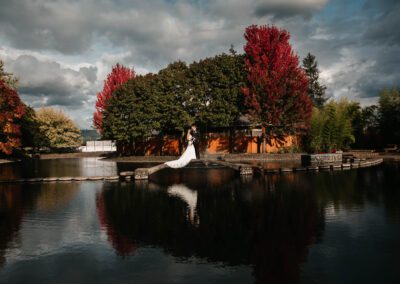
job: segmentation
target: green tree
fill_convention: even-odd
[[[389,144],[396,144],[400,145],[400,93],[399,89],[392,88],[394,89],[386,89],[382,90],[380,94],[379,101],[380,129],[384,139],[384,143]]]
[[[200,126],[224,127],[233,126],[243,109],[243,99],[240,91],[244,84],[245,79],[244,64],[244,55],[238,55],[231,47],[230,54],[222,54],[192,63],[189,68],[190,99],[187,104],[189,112]]]
[[[115,140],[120,145],[124,147],[134,147],[136,142],[143,141],[154,133],[154,131],[159,131],[161,125],[157,99],[160,97],[157,87],[154,74],[150,74],[143,76],[137,76],[134,80],[130,80],[117,89],[107,103],[105,111],[103,113],[103,137],[109,139]]]
[[[46,142],[47,138],[40,130],[40,123],[37,118],[35,110],[29,106],[25,106],[25,113],[21,120],[22,145],[22,147],[28,147],[37,148],[41,145],[49,145],[49,141]]]
[[[313,109],[313,113],[311,119],[310,129],[306,141],[306,147],[309,151],[316,152],[328,152],[335,150],[346,149],[355,141],[351,121],[350,110],[354,104],[346,100],[342,100],[338,102],[332,101],[328,103],[321,109],[315,108]]]
[[[369,149],[379,147],[379,130],[378,107],[375,105],[369,106],[362,108],[358,102],[350,102],[347,109],[347,113],[351,121],[353,133],[355,141],[351,146],[357,148],[367,148]]]
[[[309,52],[303,60],[303,68],[307,75],[309,80],[308,93],[315,107],[321,108],[327,100],[325,94],[326,87],[319,82],[319,73],[318,64],[315,58],[316,57]]]
[[[61,110],[57,110],[51,107],[42,108],[36,111],[36,119],[39,125],[40,134],[46,139],[42,139],[39,146],[44,147],[48,147],[53,149],[72,148],[79,147],[82,143],[82,139],[80,131],[76,124],[65,114]]]
[[[180,61],[169,64],[165,69],[160,70],[158,74],[154,76],[153,83],[156,89],[152,96],[158,95],[156,104],[157,110],[160,116],[160,128],[163,133],[174,133],[178,132],[183,133],[193,121],[193,119],[189,113],[188,105],[190,102],[190,86],[187,78],[188,68],[185,62]]]

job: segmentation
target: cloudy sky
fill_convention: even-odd
[[[328,86],[328,96],[345,97],[359,101],[364,105],[374,103],[381,88],[397,86],[400,78],[400,1],[394,0],[154,0],[0,0],[0,58],[5,62],[7,70],[16,74],[20,78],[19,91],[23,100],[34,107],[53,106],[64,109],[83,128],[90,128],[96,93],[101,89],[105,76],[117,62],[133,68],[138,73],[156,72],[170,62],[180,59],[189,62],[227,51],[232,43],[237,51],[242,52],[244,43],[243,36],[244,28],[252,24],[274,24],[289,30],[292,36],[291,41],[296,52],[302,59],[308,51],[316,55],[320,67],[322,80]]]

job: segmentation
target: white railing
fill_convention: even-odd
[[[85,152],[115,152],[116,150],[116,146],[114,141],[108,140],[101,140],[99,141],[88,141],[86,142],[86,146],[83,146],[79,147],[80,151]]]

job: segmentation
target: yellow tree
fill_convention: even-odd
[[[82,139],[81,135],[80,130],[77,126],[65,113],[60,110],[55,109],[50,107],[45,107],[47,108],[42,108],[36,111],[36,118],[39,125],[39,129],[40,133],[43,138],[40,146],[54,148],[70,148],[79,147],[82,143]]]

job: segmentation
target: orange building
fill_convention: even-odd
[[[260,132],[258,129],[248,130],[237,130],[233,133],[232,131],[223,131],[202,133],[202,138],[200,144],[200,152],[202,155],[213,154],[241,153],[260,153],[262,148],[260,138]],[[122,154],[135,155],[166,155],[177,156],[181,153],[180,149],[183,149],[186,145],[179,136],[170,135],[166,135],[163,137],[155,136],[135,145],[131,147],[127,146],[117,145],[117,151]],[[273,140],[266,144],[266,153],[275,153],[280,151],[285,148],[297,147],[299,144],[299,140],[297,136],[288,136],[282,141]]]

